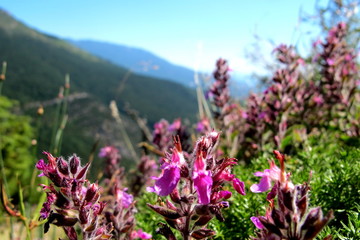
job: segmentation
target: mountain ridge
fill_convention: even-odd
[[[80,48],[101,58],[109,61],[119,66],[122,66],[127,68],[138,74],[154,77],[177,82],[189,87],[194,87],[194,73],[191,69],[172,63],[165,59],[145,49],[118,44],[104,41],[90,40],[75,40],[67,39],[68,42]]]
[[[196,96],[194,91],[180,84],[140,75],[134,73],[127,76],[128,70],[110,63],[75,47],[63,40],[55,36],[41,33],[16,20],[4,11],[0,9],[0,62],[6,61],[8,66],[3,89],[3,95],[19,101],[23,111],[31,115],[35,112],[33,108],[23,109],[26,104],[37,101],[41,103],[56,98],[59,91],[59,87],[64,85],[64,78],[66,74],[70,75],[71,93],[86,93],[87,97],[72,101],[69,105],[69,120],[68,125],[64,132],[64,154],[71,154],[75,149],[80,155],[87,156],[88,152],[96,134],[103,134],[106,126],[113,122],[108,107],[110,101],[115,100],[119,106],[129,130],[136,127],[121,109],[127,104],[133,109],[138,111],[140,116],[147,118],[150,126],[162,118],[166,118],[170,120],[180,117],[194,121],[196,113]],[[45,117],[42,125],[51,128],[53,121],[48,113],[54,112],[54,105],[49,105],[45,110]],[[111,132],[116,128],[112,126],[106,132]],[[48,133],[44,133],[43,139],[49,138]],[[42,150],[46,149],[47,144],[41,144]],[[114,143],[108,139],[107,143]]]

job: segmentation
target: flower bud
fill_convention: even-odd
[[[69,174],[69,169],[68,164],[62,157],[58,157],[60,158],[57,158],[57,166],[59,170],[59,172],[60,172],[66,176],[70,175]]]
[[[93,185],[92,183],[88,189],[87,189],[85,197],[85,201],[88,202],[93,202],[93,200],[98,190],[98,188],[97,184],[93,183]]]
[[[78,158],[75,154],[70,158],[69,163],[70,161],[70,170],[73,175],[75,175],[78,171],[80,165],[80,161],[79,156]]]

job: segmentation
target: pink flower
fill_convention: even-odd
[[[131,239],[138,239],[136,238],[145,239],[149,239],[153,236],[152,235],[142,231],[142,229],[140,229],[136,231],[134,230],[131,234]]]
[[[204,133],[210,131],[211,129],[209,120],[207,118],[203,118],[202,120],[197,123],[196,130],[197,132]]]
[[[253,217],[255,216],[251,217],[250,219],[253,223],[258,229],[262,229],[265,227],[263,225],[260,221],[258,217]]]
[[[207,138],[203,138],[202,140],[198,142],[197,151],[197,155],[194,164],[193,179],[194,183],[194,187],[196,188],[199,199],[199,203],[203,204],[207,204],[210,203],[210,198],[213,181],[211,171],[206,170],[206,161],[205,156],[206,158],[207,152],[203,152],[203,149],[210,148],[211,144]]]
[[[155,185],[156,186],[151,187],[147,187],[147,191],[152,192],[154,192],[160,196],[166,196],[170,194],[174,190],[178,183],[180,179],[180,176],[181,166],[186,163],[183,154],[176,148],[174,148],[171,157],[171,161],[169,162],[165,162],[169,159],[164,159],[165,161],[163,164],[161,168],[162,168],[162,174],[158,177],[154,177],[152,178],[156,180]]]
[[[157,178],[156,177],[152,178],[158,181],[155,182],[155,186],[151,187],[147,187],[147,191],[152,192],[154,192],[160,196],[166,196],[170,194],[175,188],[180,179],[180,169],[178,166],[174,165],[168,165],[168,166],[164,168],[161,176]]]
[[[174,132],[174,131],[178,131],[181,127],[181,119],[175,119],[173,123],[168,127],[168,130]]]
[[[245,186],[244,182],[243,182],[236,178],[235,178],[231,181],[233,181],[233,186],[236,191],[242,195],[246,195],[245,190]]]
[[[271,188],[271,182],[274,181],[278,181],[280,178],[281,171],[280,170],[275,164],[274,161],[271,161],[270,164],[270,169],[266,169],[262,172],[258,172],[254,173],[255,176],[262,177],[259,183],[260,184],[253,184],[250,188],[251,191],[255,193],[265,192]]]
[[[329,58],[326,60],[328,65],[331,66],[332,66],[336,63],[335,62],[333,59]]]
[[[203,204],[207,204],[210,203],[210,198],[213,182],[210,171],[206,171],[202,170],[203,171],[194,172],[193,178],[194,182],[194,187],[196,188],[199,199],[199,203]]]
[[[318,95],[313,97],[313,101],[317,104],[320,105],[324,103],[324,101],[321,95]]]
[[[101,148],[99,153],[98,156],[102,158],[109,157],[113,156],[113,154],[117,154],[118,152],[118,151],[115,147],[111,146],[106,146],[102,148]]]
[[[126,190],[127,190],[126,188],[122,190],[118,188],[116,188],[116,198],[118,202],[121,202],[124,208],[128,208],[133,201],[134,200],[132,195],[127,193]]]

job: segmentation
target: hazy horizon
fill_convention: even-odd
[[[91,40],[123,45],[143,49],[165,59],[174,64],[204,71],[212,70],[216,59],[220,57],[228,59],[235,74],[248,74],[254,72],[262,73],[261,65],[255,65],[246,57],[246,53],[253,48],[252,44],[258,41],[254,36],[259,35],[262,49],[256,49],[267,58],[271,57],[272,47],[281,43],[290,44],[296,44],[302,51],[302,46],[308,46],[310,38],[314,37],[314,33],[308,33],[310,26],[299,22],[300,11],[310,13],[314,12],[315,1],[279,1],[270,3],[266,0],[249,2],[231,1],[221,3],[199,1],[186,4],[182,1],[162,2],[149,2],[144,0],[135,2],[115,1],[104,3],[93,1],[59,1],[43,2],[39,1],[27,2],[4,0],[0,5],[3,9],[19,20],[39,31],[62,38],[77,40]],[[311,28],[312,32],[317,28]]]

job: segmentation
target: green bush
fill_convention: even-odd
[[[0,144],[1,156],[4,162],[4,169],[6,180],[8,187],[8,193],[12,196],[18,192],[18,185],[20,181],[23,186],[28,186],[35,163],[35,159],[31,153],[31,143],[34,132],[32,127],[30,125],[30,117],[15,114],[14,112],[17,102],[8,99],[8,98],[0,96]],[[29,190],[28,188],[24,190]]]

